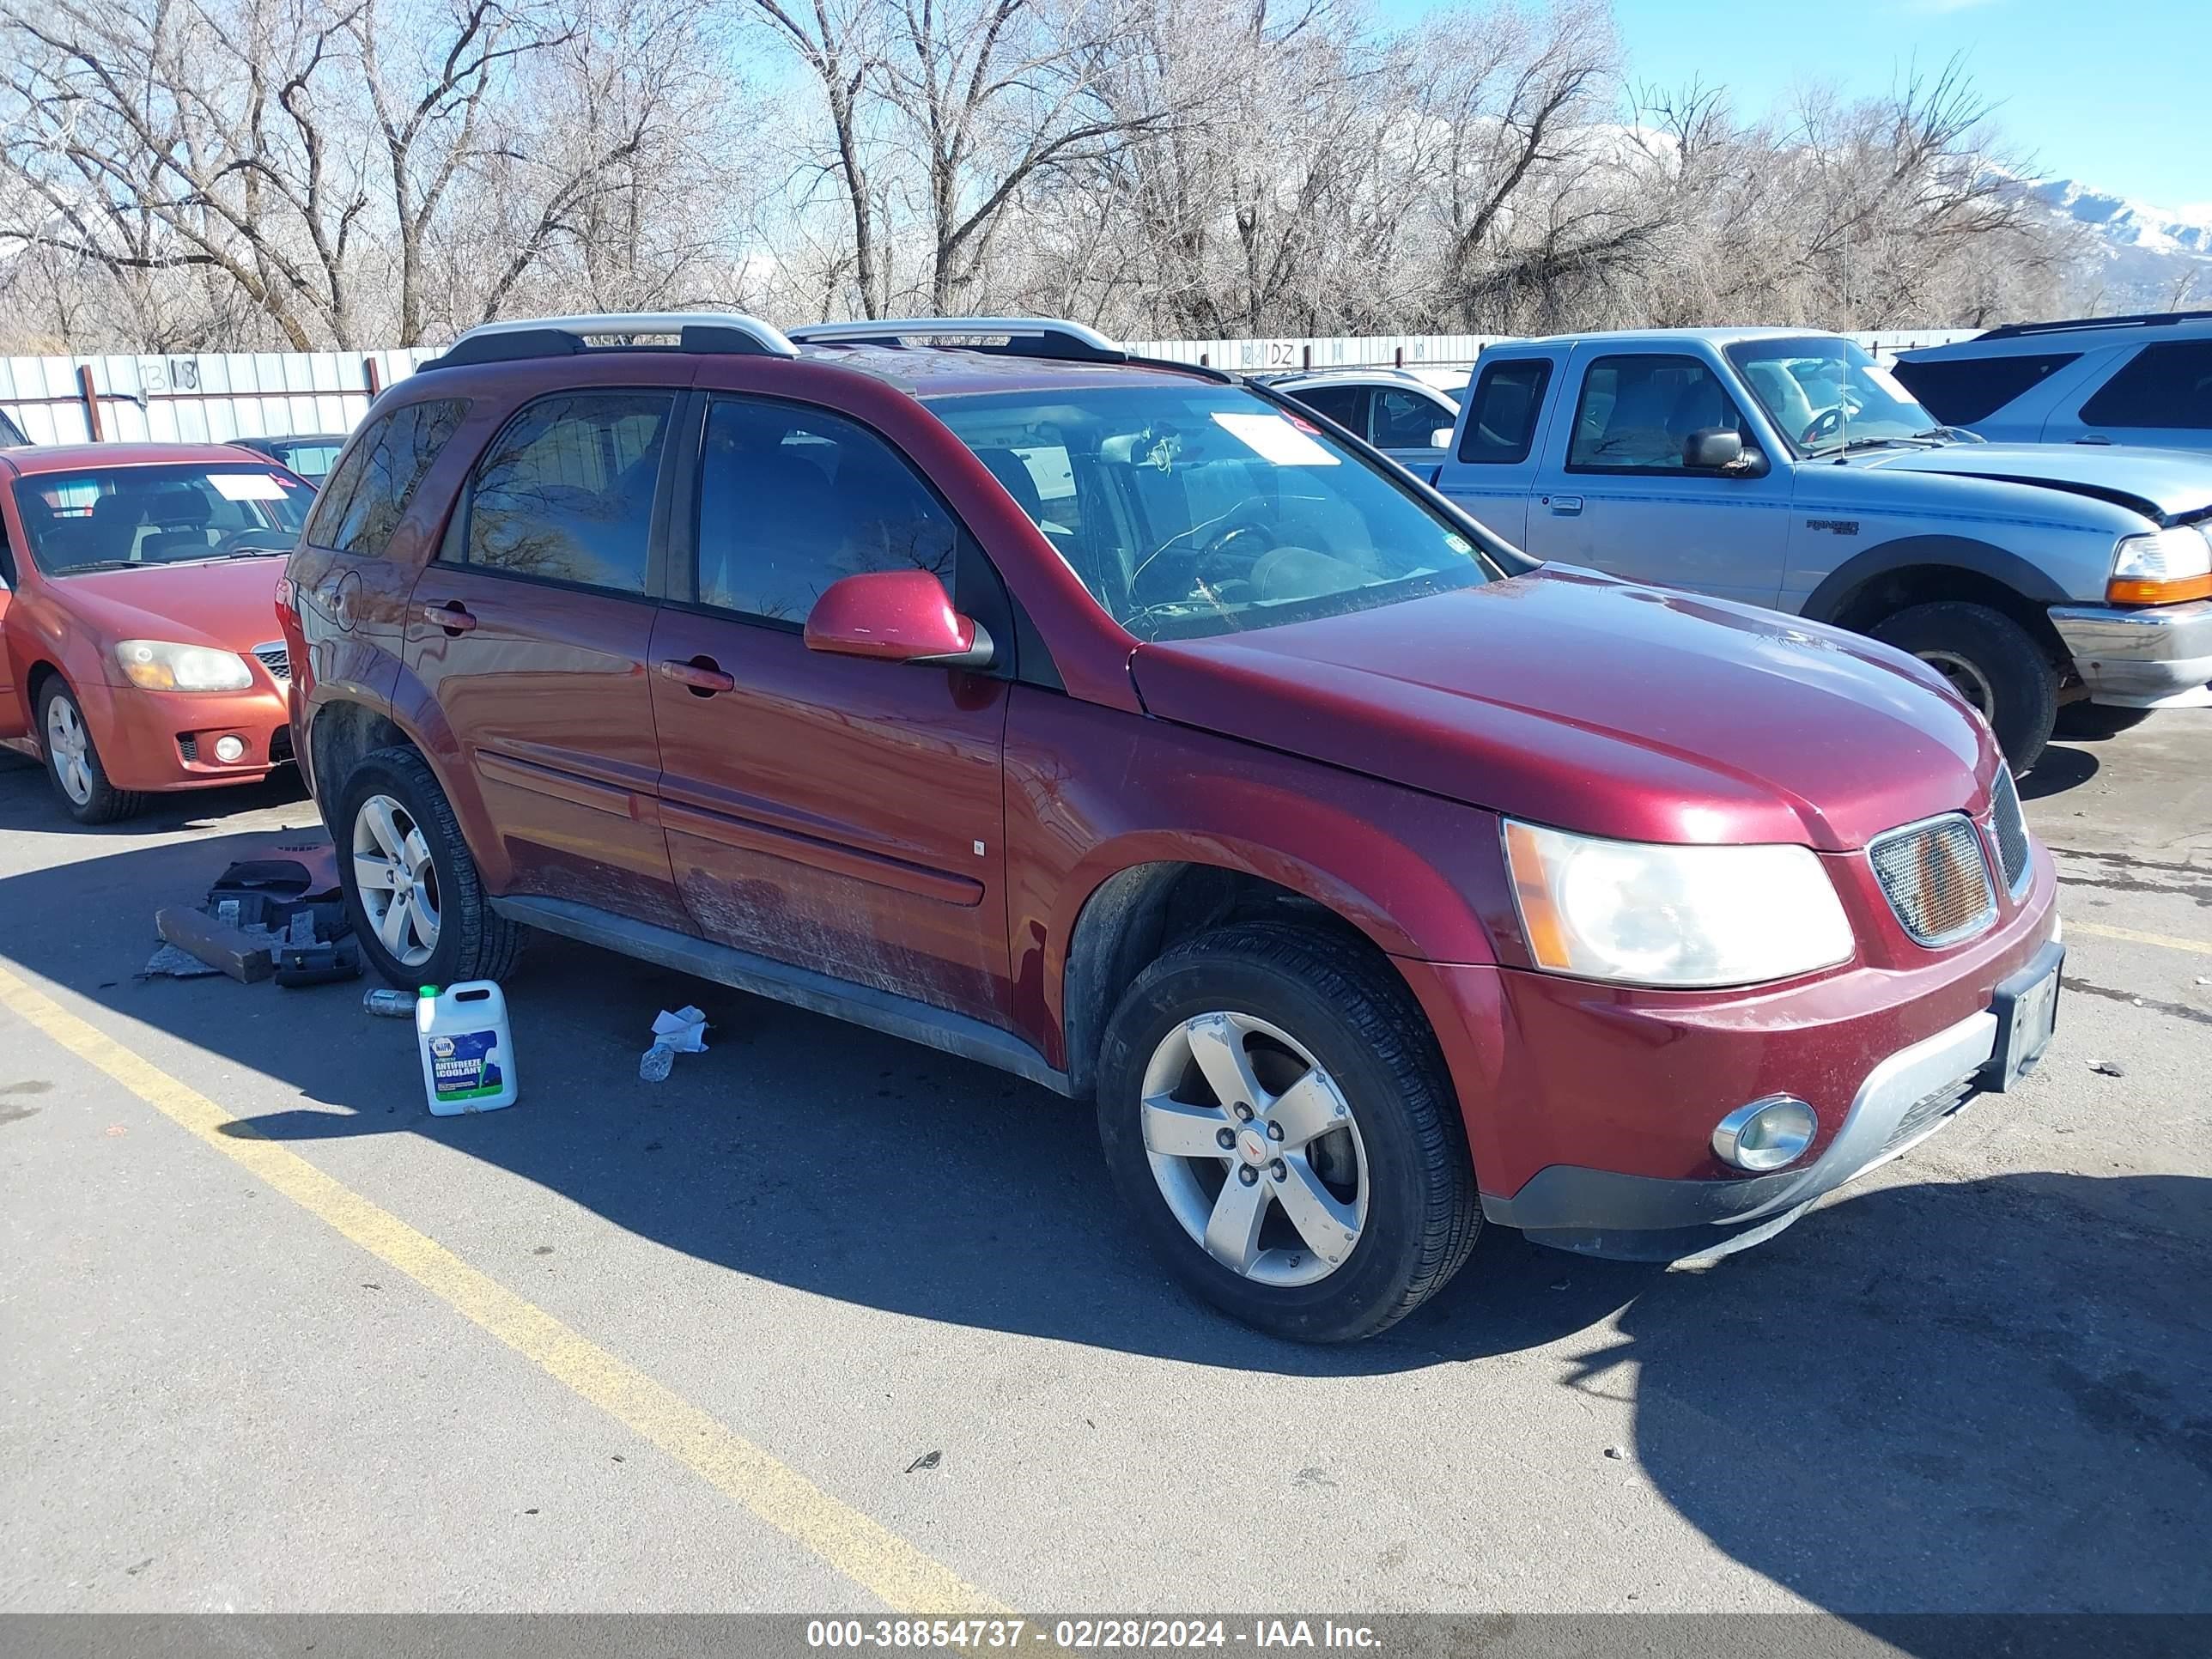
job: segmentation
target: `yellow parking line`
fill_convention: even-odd
[[[1007,1611],[944,1565],[648,1376],[461,1260],[447,1249],[227,1113],[224,1109],[0,967],[0,1004],[382,1261],[406,1275],[577,1395],[660,1449],[901,1613],[1004,1615]]]
[[[2080,921],[2069,915],[2063,924],[2068,934],[2080,933],[2212,956],[2212,943]]]

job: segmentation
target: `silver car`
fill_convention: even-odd
[[[1254,378],[1330,419],[1405,466],[1425,476],[1444,459],[1450,431],[1458,418],[1459,404],[1447,393],[1412,374],[1389,368],[1366,368]]]

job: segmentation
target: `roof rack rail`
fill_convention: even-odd
[[[2212,319],[2212,310],[2199,309],[2008,324],[1988,331],[1976,338],[1982,340],[2010,338],[2049,332],[2089,329],[2171,325],[2186,321]]]
[[[1001,355],[1122,364],[1133,359],[1122,345],[1079,323],[1060,319],[1030,318],[958,317],[955,318],[874,319],[811,325],[790,330],[789,339],[801,344],[935,345]]]
[[[697,353],[797,356],[796,348],[784,334],[771,325],[738,313],[609,313],[516,319],[481,325],[465,331],[445,354],[420,366],[430,369],[579,354],[596,349],[588,341],[617,337],[626,343],[640,336],[675,337],[679,349]]]

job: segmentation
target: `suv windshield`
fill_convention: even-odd
[[[1741,341],[1725,349],[1728,356],[1772,421],[1801,458],[1833,453],[1852,445],[1936,438],[1945,435],[1938,422],[1906,390],[1887,367],[1879,364],[1856,343],[1836,336]]]
[[[17,479],[14,492],[33,564],[47,576],[289,551],[295,542],[313,493],[296,480],[264,467],[170,465],[30,475]]]
[[[1401,483],[1307,422],[1236,386],[1145,385],[1038,393],[953,396],[933,401],[933,410],[994,473],[1109,614],[1140,640],[1206,636],[1332,615],[1498,579],[1468,537]]]

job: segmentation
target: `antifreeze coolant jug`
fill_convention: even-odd
[[[440,989],[433,985],[421,988],[416,1008],[416,1020],[428,1109],[434,1115],[447,1115],[489,1111],[512,1105],[517,1098],[518,1085],[513,1046],[502,994],[495,982],[478,980]]]

